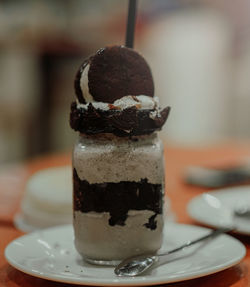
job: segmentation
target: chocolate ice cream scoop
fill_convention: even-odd
[[[121,98],[129,95],[134,96],[143,95],[153,97],[154,95],[154,84],[150,68],[144,58],[134,50],[123,46],[110,46],[105,48],[100,49],[96,54],[85,60],[78,70],[75,81],[75,92],[79,102],[83,104],[90,102],[102,102],[111,104]]]

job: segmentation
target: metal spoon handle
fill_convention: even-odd
[[[211,232],[206,235],[203,236],[194,240],[186,242],[186,243],[182,245],[177,248],[171,250],[164,253],[158,254],[158,256],[163,256],[174,253],[183,249],[186,247],[188,247],[204,240],[215,237],[223,233],[229,232],[233,230],[233,228],[220,228],[218,229],[212,230]]]
[[[115,267],[114,271],[117,276],[136,276],[143,273],[144,272],[150,268],[156,262],[157,262],[159,257],[174,253],[183,249],[190,246],[207,239],[216,237],[222,233],[231,231],[234,229],[232,228],[220,228],[210,232],[207,234],[192,241],[188,241],[188,242],[182,245],[177,248],[171,250],[157,255],[149,254],[140,255],[128,258],[124,260],[118,265]]]

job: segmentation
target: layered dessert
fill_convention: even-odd
[[[76,75],[75,85],[76,101],[71,104],[70,124],[72,128],[79,133],[79,137],[75,145],[73,153],[73,190],[75,246],[77,250],[87,260],[94,263],[102,263],[120,260],[133,255],[144,253],[154,253],[161,247],[163,226],[164,170],[162,142],[159,140],[156,132],[161,129],[169,114],[170,108],[160,109],[158,98],[154,96],[154,85],[150,69],[143,57],[133,50],[122,46],[110,46],[102,49],[84,61]]]

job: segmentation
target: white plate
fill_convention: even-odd
[[[12,266],[25,273],[38,277],[55,281],[77,284],[97,285],[101,286],[112,285],[150,285],[174,282],[200,277],[220,271],[237,264],[245,255],[245,248],[243,244],[229,235],[223,234],[201,246],[196,246],[188,248],[184,253],[179,254],[179,258],[162,265],[154,269],[146,275],[138,277],[127,278],[116,277],[113,271],[113,267],[108,267],[96,266],[85,263],[77,253],[73,244],[73,233],[72,226],[68,225],[66,226],[56,227],[41,231],[39,231],[25,235],[11,242],[5,250],[5,257]],[[209,232],[209,229],[190,225],[175,224],[171,223],[166,225],[165,232],[164,249],[166,250],[174,248],[187,241],[196,238]]]
[[[222,189],[217,191],[213,191],[209,193],[204,193],[192,199],[189,203],[187,207],[188,214],[194,219],[199,222],[205,224],[209,226],[218,227],[225,225],[234,225],[236,228],[236,232],[241,234],[250,235],[250,218],[241,218],[237,216],[234,216],[234,210],[238,207],[246,204],[250,205],[250,186],[242,186],[240,187],[234,187]]]

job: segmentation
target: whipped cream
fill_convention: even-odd
[[[84,69],[81,76],[80,81],[80,87],[82,91],[83,96],[86,102],[93,102],[94,100],[92,96],[89,91],[88,80],[88,74],[90,65],[88,64]]]
[[[90,103],[97,109],[106,110],[115,109],[120,110],[124,110],[128,108],[135,107],[138,109],[157,109],[159,106],[159,101],[158,97],[152,97],[154,98],[145,95],[141,95],[135,96],[128,95],[121,98],[117,100],[112,104],[101,102],[99,102],[91,101],[86,104],[82,104],[77,101],[77,108],[89,109],[88,108],[88,107]]]

